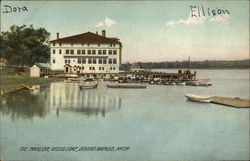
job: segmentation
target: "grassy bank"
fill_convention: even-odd
[[[29,75],[29,69],[25,69],[25,71],[23,72],[19,72],[15,71],[15,68],[2,68],[4,69],[0,69],[0,88],[3,94],[13,91],[21,87],[22,84],[29,85],[35,85],[47,83],[52,82],[57,80],[61,80],[58,78],[31,78]]]

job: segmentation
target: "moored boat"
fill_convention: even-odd
[[[64,80],[65,83],[80,82],[82,80],[79,78],[72,78]]]
[[[187,83],[184,81],[176,81],[175,84],[178,85],[185,85]]]
[[[164,84],[167,85],[175,85],[175,82],[173,81],[168,81]]]
[[[81,89],[93,89],[98,87],[98,83],[94,84],[82,84],[78,87]]]
[[[185,84],[188,86],[198,86],[199,82],[197,81],[187,81]]]
[[[193,101],[204,103],[209,103],[211,98],[212,97],[202,96],[190,94],[186,94],[185,96],[188,100]]]
[[[147,86],[146,85],[136,84],[107,84],[109,85],[105,85],[109,88],[132,88],[137,89],[146,88]]]

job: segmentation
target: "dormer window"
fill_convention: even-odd
[[[60,46],[63,44],[59,43],[59,47]]]
[[[73,46],[73,43],[71,43],[71,46]]]
[[[55,43],[53,43],[53,46],[55,46]]]

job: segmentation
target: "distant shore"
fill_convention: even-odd
[[[229,69],[249,69],[250,67],[250,59],[247,59],[243,60],[214,60],[194,61],[175,61],[169,62],[171,61],[155,62],[141,62],[129,63],[129,62],[122,64],[122,68],[127,69],[128,69],[134,65],[132,64],[136,64],[142,68],[147,69],[193,69],[191,70],[198,69],[204,69],[209,70],[222,69],[220,70]]]

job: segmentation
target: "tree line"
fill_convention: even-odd
[[[32,66],[34,63],[39,62],[47,62],[49,59],[49,38],[50,34],[43,28],[34,29],[32,25],[28,26],[24,25],[20,26],[12,25],[14,26],[11,26],[9,31],[5,32],[1,32],[0,39],[0,58],[4,58],[7,60],[7,64],[13,66],[15,66],[19,68],[23,68],[25,66]]]
[[[171,68],[188,68],[193,69],[191,68],[197,69],[195,68],[202,69],[223,68],[250,68],[250,59],[245,59],[247,60],[229,60],[231,61],[221,60],[218,61],[214,60],[196,61],[186,61],[164,62],[135,62],[141,67],[139,68],[150,69]],[[127,70],[131,68],[134,63],[125,62],[127,63],[123,64],[122,65],[122,70]]]

